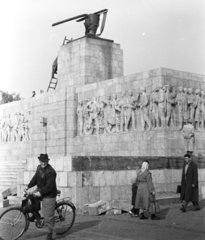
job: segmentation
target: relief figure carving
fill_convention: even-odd
[[[145,88],[141,88],[140,101],[139,105],[141,110],[142,122],[142,129],[145,130],[150,130],[151,126],[151,123],[149,115],[149,99],[146,93],[146,89]]]
[[[200,91],[198,88],[195,92],[195,96],[193,105],[195,108],[195,112],[194,125],[196,130],[201,130],[200,127],[200,122],[201,108],[201,104]]]
[[[185,149],[186,153],[188,151],[193,152],[194,150],[195,136],[194,131],[194,127],[191,120],[190,119],[186,125],[185,124],[182,130],[182,134],[184,138]]]

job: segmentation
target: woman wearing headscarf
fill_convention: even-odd
[[[148,219],[144,214],[145,211],[149,211],[150,204],[151,198],[155,197],[155,189],[152,180],[152,176],[150,171],[149,170],[149,163],[146,161],[142,163],[142,167],[141,168],[137,175],[137,179],[138,189],[135,204],[135,208],[136,208],[140,209],[140,213],[139,218],[142,219]],[[154,220],[159,220],[160,218],[153,213],[151,215],[151,219]]]

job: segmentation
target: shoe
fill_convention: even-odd
[[[200,209],[200,207],[198,206],[194,206],[193,212],[194,211],[199,211]]]
[[[180,208],[180,209],[182,212],[186,212],[186,209],[184,205],[183,204]]]
[[[54,240],[53,236],[52,238],[52,233],[48,233],[50,234],[47,234],[47,236],[46,240]]]
[[[160,218],[154,214],[151,214],[151,220],[160,220]]]
[[[30,222],[34,222],[36,219],[34,215],[31,215],[33,216],[29,217]]]
[[[31,218],[30,216],[29,218],[30,222],[34,222],[36,219],[36,217],[32,214]],[[36,213],[39,217],[40,219],[41,217],[41,216],[37,211]]]
[[[147,219],[149,218],[145,217],[144,213],[141,213],[139,216],[140,220]]]
[[[135,214],[131,211],[127,212],[129,213],[131,217],[138,217],[138,214]]]

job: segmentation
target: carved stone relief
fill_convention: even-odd
[[[10,114],[8,114],[0,118],[0,143],[17,142],[26,141],[30,140],[30,111],[26,116],[25,114],[20,112],[21,113],[16,113],[12,115]]]
[[[154,88],[148,96],[145,88],[141,88],[140,92],[134,94],[132,91],[127,92],[123,92],[119,95],[114,94],[111,96],[106,96],[103,98],[97,97],[90,100],[84,100],[79,102],[76,113],[78,117],[78,135],[82,136],[85,135],[109,133],[110,134],[117,132],[123,132],[143,130],[150,131],[148,130],[169,129],[182,130],[184,125],[191,122],[195,130],[204,130],[205,126],[205,92],[197,89],[179,87],[178,89],[174,89],[171,85],[166,85]],[[136,117],[140,114],[140,118]]]

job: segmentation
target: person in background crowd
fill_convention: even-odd
[[[25,189],[26,192],[28,189],[37,185],[37,191],[38,192],[34,193],[34,196],[43,198],[42,199],[42,211],[45,223],[47,227],[47,240],[53,240],[52,234],[55,232],[54,225],[54,214],[56,203],[57,190],[56,183],[56,172],[49,163],[49,159],[47,154],[41,154],[38,158],[40,163],[33,178]]]
[[[140,170],[137,175],[137,183],[138,187],[135,204],[135,208],[140,209],[139,214],[140,212],[139,217],[141,219],[149,219],[144,215],[145,211],[149,211],[150,204],[151,200],[155,198],[155,189],[152,180],[152,176],[150,171],[149,170],[149,163],[146,161],[142,163],[142,166]],[[159,220],[160,218],[153,213],[151,215],[151,219],[154,220]]]
[[[35,91],[32,91],[32,97],[35,97],[36,93]]]
[[[188,204],[191,201],[193,203],[195,211],[200,209],[198,201],[199,196],[198,181],[198,168],[196,163],[191,159],[191,155],[190,152],[187,152],[184,156],[184,163],[182,171],[181,186],[181,193],[180,198],[182,202],[182,207],[181,205],[180,209],[182,212],[186,212]]]

